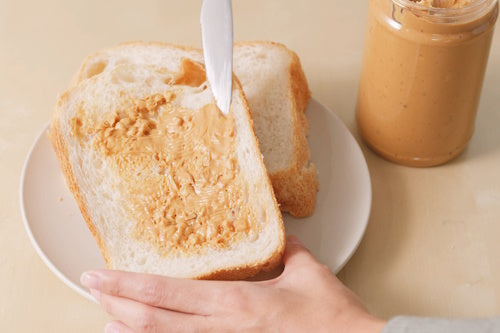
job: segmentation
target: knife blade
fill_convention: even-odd
[[[205,63],[207,79],[210,85],[218,107],[224,114],[228,115],[230,107],[232,90],[233,47],[233,33],[232,10],[231,0],[204,0],[202,6],[200,19],[202,35],[202,40],[203,52]]]

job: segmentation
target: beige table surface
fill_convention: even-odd
[[[467,151],[452,163],[438,168],[416,169],[394,165],[379,158],[362,145],[370,169],[373,186],[373,208],[367,232],[356,254],[338,276],[355,291],[374,313],[385,318],[400,314],[447,316],[487,316],[500,315],[500,32],[497,26],[490,57],[475,134]],[[34,1],[0,0],[0,332],[100,332],[108,318],[98,306],[80,296],[61,282],[42,262],[31,245],[22,223],[18,191],[22,166],[31,144],[48,119],[58,93],[63,91],[86,54],[128,40],[156,40],[200,46],[199,15],[201,0],[192,1],[146,0],[141,1],[121,0],[98,1],[54,0]],[[267,39],[283,42],[299,54],[314,97],[333,109],[357,137],[354,121],[354,110],[362,51],[367,1],[235,0],[233,4],[235,40]]]

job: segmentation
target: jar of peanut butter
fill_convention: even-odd
[[[457,156],[465,148],[473,133],[476,113],[478,106],[495,23],[498,15],[498,0],[370,0],[365,46],[356,112],[358,129],[365,142],[375,151],[388,160],[405,165],[424,167],[442,164]]]

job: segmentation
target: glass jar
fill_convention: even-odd
[[[359,132],[367,144],[378,154],[391,161],[405,165],[422,167],[442,164],[457,156],[466,146],[472,135],[495,23],[498,15],[498,0],[424,0],[417,2],[406,0],[370,0],[364,54],[357,101],[356,118]]]

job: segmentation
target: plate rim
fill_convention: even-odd
[[[359,237],[357,237],[357,242],[353,243],[353,247],[348,251],[349,255],[339,264],[338,268],[334,269],[333,272],[336,276],[340,272],[351,259],[356,252],[365,236],[371,214],[373,202],[373,195],[372,182],[370,172],[367,161],[360,144],[356,139],[353,134],[346,125],[336,113],[317,99],[312,96],[310,101],[314,102],[324,109],[339,123],[342,128],[348,135],[352,139],[355,144],[355,149],[360,156],[363,163],[363,173],[367,173],[365,175],[368,181],[367,197],[369,198],[367,208],[367,212],[365,217],[363,217],[363,222]]]
[[[36,137],[30,148],[26,158],[23,164],[23,168],[21,176],[19,193],[20,197],[20,205],[23,223],[31,243],[38,255],[49,269],[53,273],[65,284],[82,296],[91,301],[96,302],[96,301],[90,294],[85,291],[60,271],[41,248],[32,231],[27,216],[26,216],[24,191],[26,179],[26,173],[28,165],[34,152],[35,148],[44,135],[45,136],[50,125],[50,121],[47,121],[40,132]]]

